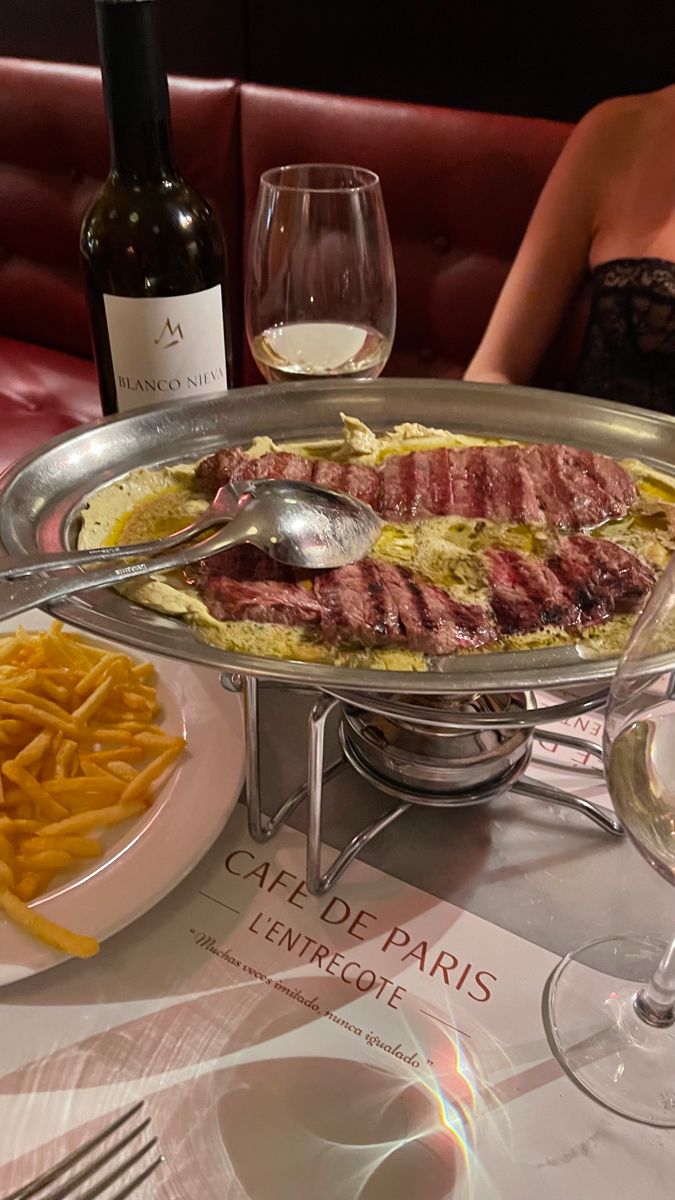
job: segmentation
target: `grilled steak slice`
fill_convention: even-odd
[[[200,562],[197,581],[200,593],[213,617],[222,620],[247,620],[288,625],[319,624],[321,611],[311,591],[299,585],[291,568],[273,559],[252,545],[241,545],[224,551]]]
[[[500,631],[505,634],[533,632],[548,625],[554,625],[566,628],[581,623],[581,611],[549,566],[534,555],[504,549],[488,548],[486,552],[491,593],[491,605]]]
[[[255,582],[259,580],[267,580],[295,582],[295,575],[292,568],[271,557],[253,545],[243,544],[220,552],[199,562],[199,582],[204,584],[214,576],[224,575],[233,580],[245,582]]]
[[[280,452],[269,453],[257,459],[250,459],[239,449],[220,451],[201,462],[196,477],[209,492],[230,480],[277,478],[307,480],[357,497],[389,519],[407,522],[430,516],[454,515],[511,524],[549,524],[572,529],[586,528],[624,515],[637,498],[636,486],[624,470],[607,457],[565,446],[536,445],[528,446],[480,446],[457,450],[441,449],[389,456],[381,468],[347,465]]]
[[[371,560],[364,561],[315,576],[314,591],[323,609],[322,634],[325,641],[332,643],[356,643],[368,646],[406,645],[411,649],[430,655],[450,654],[460,649],[476,648],[494,640],[496,634],[493,622],[487,613],[478,606],[459,603],[439,587],[417,580],[404,568]]]
[[[632,612],[654,584],[654,576],[648,567],[632,553],[605,539],[575,535],[561,540],[558,552],[546,561],[514,551],[491,548],[486,551],[491,591],[491,605],[500,630],[506,634],[531,632],[549,625],[565,628],[600,622],[617,612]]]
[[[311,480],[314,462],[310,459],[284,452],[274,452],[263,455],[257,459],[251,458],[239,448],[219,450],[199,463],[196,472],[196,478],[205,491],[214,492],[221,486],[231,481],[270,478],[274,479]]]
[[[379,513],[382,508],[382,476],[380,471],[374,468],[359,465],[341,464],[326,460],[317,459],[312,464],[311,482],[321,486],[345,493],[367,504]]]
[[[322,608],[322,637],[329,643],[355,642],[368,646],[403,644],[405,632],[399,619],[398,607],[388,588],[384,585],[378,564],[367,559],[348,566],[327,571],[315,577],[314,592]]]
[[[581,528],[595,526],[613,517],[622,517],[637,498],[635,486],[626,472],[610,459],[603,456],[565,446],[535,445],[527,449],[528,470],[535,486],[538,500],[547,523],[570,528]]]
[[[225,621],[240,621],[244,620],[293,626],[298,625],[318,625],[322,617],[321,607],[313,593],[296,583],[267,580],[245,582],[232,579],[225,575],[214,574],[200,584],[200,591],[210,613],[217,619]]]
[[[475,649],[496,639],[497,633],[492,618],[481,606],[465,604],[455,600],[441,588],[415,578],[411,573],[403,568],[388,564],[378,564],[384,586],[388,588],[398,605],[400,622],[404,628],[406,641],[410,648],[431,655],[451,654],[461,649]]]
[[[635,486],[626,472],[609,458],[563,446],[534,445],[526,448],[515,446],[483,446],[454,451],[442,449],[388,457],[383,467],[383,516],[407,522],[426,516],[455,515],[470,518],[483,518],[506,524],[549,524],[576,529],[598,524],[612,517],[623,516],[638,497]]]
[[[249,458],[241,449],[221,450],[201,462],[196,471],[197,478],[205,490],[212,491],[232,480],[251,480],[267,478],[279,478],[312,482],[324,487],[343,492],[367,503],[377,511],[381,509],[381,475],[377,469],[356,465],[342,464],[326,459],[311,459],[284,452],[272,452],[255,459]]]
[[[634,554],[610,540],[579,534],[562,539],[558,553],[548,559],[548,565],[581,612],[584,623],[594,622],[614,613],[634,611],[642,599],[654,586],[655,578],[650,568]]]

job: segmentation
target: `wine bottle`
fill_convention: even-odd
[[[103,410],[107,414],[165,401],[175,401],[225,390],[231,377],[231,345],[227,307],[226,252],[222,229],[207,201],[179,174],[173,154],[168,87],[159,47],[158,26],[159,0],[96,0],[97,24],[105,103],[111,146],[111,167],[107,178],[82,219],[80,244]]]

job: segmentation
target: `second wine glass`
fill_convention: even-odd
[[[396,319],[396,293],[393,257],[379,178],[371,171],[359,167],[319,163],[284,166],[263,172],[251,231],[246,287],[246,329],[251,352],[262,374],[269,382],[308,378],[348,377],[352,379],[376,378],[382,371],[391,353]]]
[[[675,937],[668,947],[647,936],[628,934],[596,940],[567,955],[552,975],[548,995],[548,1029],[556,1055],[574,1080],[605,1107],[641,1123],[675,1128]],[[640,854],[669,884],[675,882],[675,561],[671,560],[636,623],[613,680],[606,712],[603,747],[608,788],[623,827]],[[631,888],[640,889],[639,870],[636,862]],[[664,894],[663,909],[669,912],[669,898]]]

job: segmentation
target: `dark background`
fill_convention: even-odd
[[[573,121],[604,97],[658,88],[675,81],[675,6],[671,0],[541,0],[533,4],[512,0],[464,0],[463,4],[438,0],[161,0],[166,63],[172,73],[235,77],[270,84]],[[0,0],[0,54],[86,63],[97,62],[94,0]]]

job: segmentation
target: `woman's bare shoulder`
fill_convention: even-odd
[[[607,99],[587,112],[573,129],[561,157],[561,169],[575,178],[586,178],[589,183],[603,184],[608,172],[614,173],[639,154],[654,123],[654,115],[659,112],[663,102],[658,93],[646,93]],[[675,105],[675,98],[670,101]]]
[[[647,123],[667,105],[672,106],[675,112],[675,86],[658,92],[641,93],[612,98],[601,102],[588,111],[575,127],[570,137],[578,143],[593,143],[595,147],[605,145],[609,147],[621,141],[632,131],[639,133]]]

